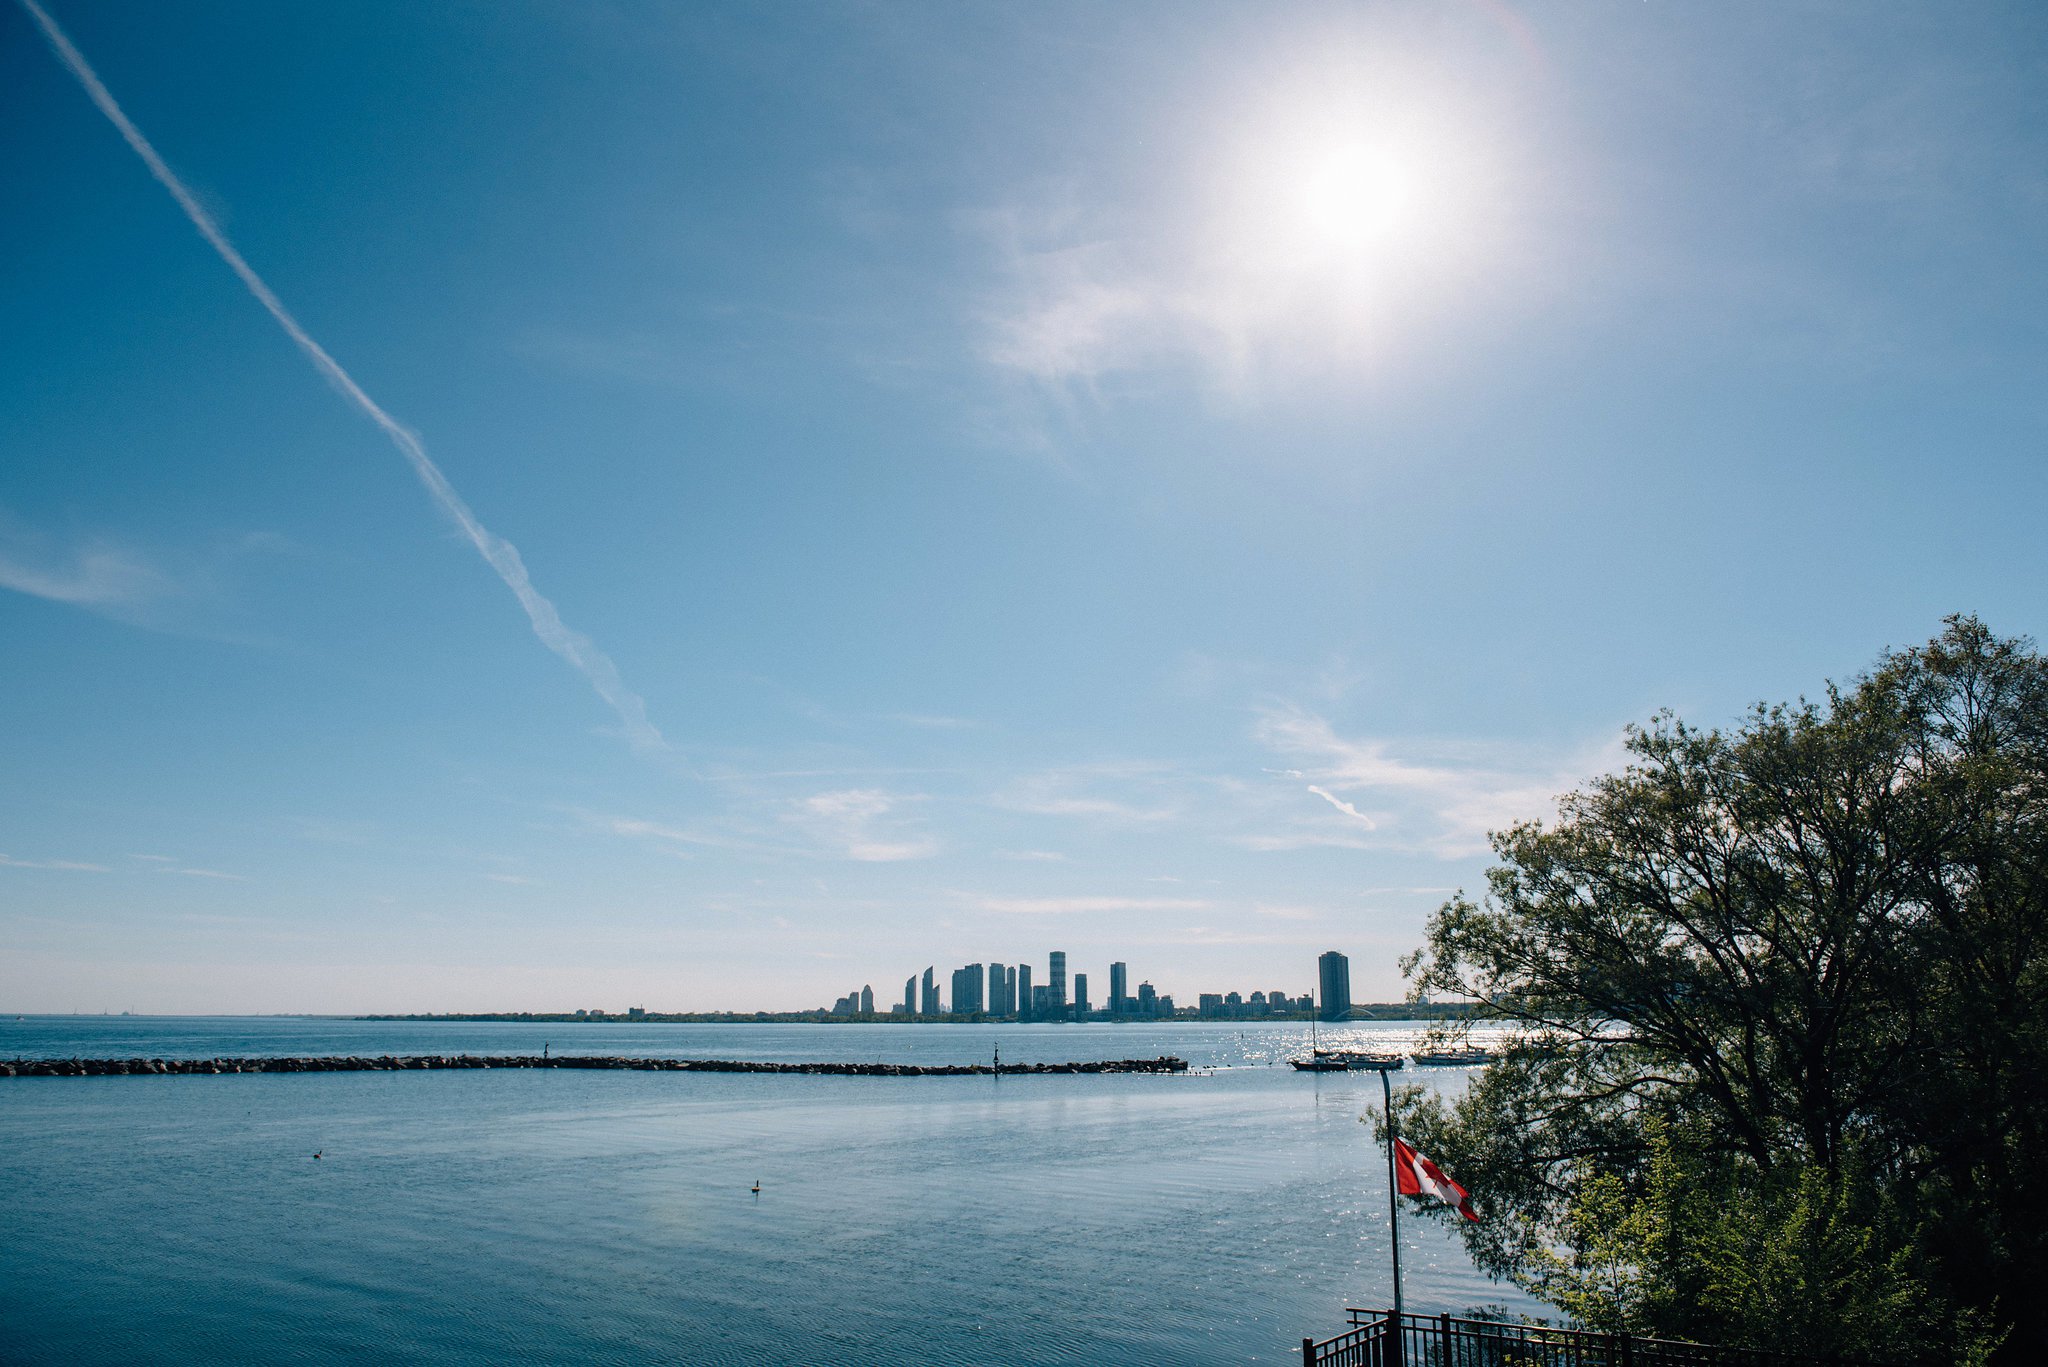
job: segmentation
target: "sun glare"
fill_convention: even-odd
[[[1311,238],[1334,248],[1362,248],[1384,239],[1402,226],[1411,201],[1410,186],[1399,165],[1389,155],[1360,144],[1332,148],[1310,159],[1299,189],[1299,212]]]

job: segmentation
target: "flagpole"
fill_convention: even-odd
[[[1386,1127],[1390,1214],[1389,1226],[1392,1257],[1393,1289],[1393,1307],[1395,1318],[1395,1333],[1399,1333],[1403,1307],[1398,1236],[1398,1184],[1395,1168],[1395,1131],[1391,1108],[1391,1086],[1388,1069],[1382,1067],[1379,1071],[1382,1080]]]

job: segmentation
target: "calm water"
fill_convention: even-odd
[[[0,1022],[0,1057],[439,1052],[590,1052],[770,1059],[986,1060],[999,1042],[1006,1061],[1181,1055],[1205,1076],[880,1079],[531,1071],[0,1080],[0,1362],[340,1362],[1172,1364],[1297,1361],[1300,1336],[1336,1332],[1345,1306],[1388,1299],[1385,1159],[1358,1118],[1379,1106],[1377,1077],[1299,1075],[1277,1063],[1306,1045],[1305,1026],[453,1026],[317,1020],[45,1018]],[[1527,1303],[1475,1273],[1451,1235],[1412,1219],[1402,1223],[1406,1292],[1415,1309]],[[1364,1024],[1343,1033],[1360,1045],[1406,1042],[1420,1027]],[[1410,1070],[1404,1080],[1461,1087],[1461,1070]]]

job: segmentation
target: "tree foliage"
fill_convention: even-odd
[[[1475,998],[1484,1018],[1518,1025],[1518,1042],[1452,1104],[1405,1096],[1403,1126],[1472,1188],[1484,1221],[1463,1227],[1476,1259],[1590,1324],[1782,1346],[1796,1321],[1830,1348],[1911,1351],[1984,1342],[1988,1325],[2010,1325],[2010,1354],[2048,1352],[2048,1318],[2031,1289],[2048,1270],[2048,664],[2027,641],[1998,639],[1974,618],[1958,617],[1928,646],[1894,653],[1819,703],[1757,708],[1734,730],[1699,730],[1667,714],[1629,735],[1630,765],[1561,800],[1558,819],[1497,833],[1485,899],[1454,898],[1436,913],[1408,969],[1416,991]]]

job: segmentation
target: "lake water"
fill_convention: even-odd
[[[1385,1157],[1359,1119],[1380,1107],[1376,1074],[1300,1075],[1283,1064],[1308,1045],[1304,1025],[939,1026],[563,1025],[50,1017],[0,1022],[0,1057],[537,1052],[919,1062],[1041,1061],[1180,1055],[1199,1074],[908,1079],[529,1070],[0,1080],[0,1362],[19,1363],[313,1362],[811,1364],[1188,1364],[1298,1361],[1300,1337],[1338,1332],[1346,1305],[1380,1306],[1390,1298]],[[1474,1270],[1453,1236],[1433,1223],[1402,1219],[1404,1285],[1411,1309],[1537,1308]],[[1336,1033],[1361,1048],[1405,1045],[1422,1026],[1375,1022]],[[1455,1090],[1464,1070],[1410,1069],[1398,1080]]]

